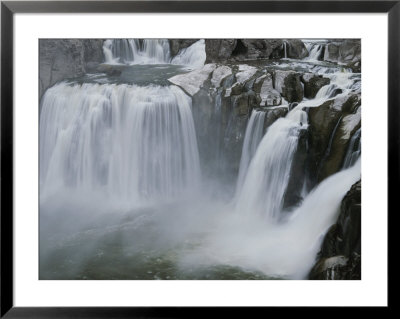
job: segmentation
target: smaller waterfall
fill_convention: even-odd
[[[285,41],[283,42],[284,48],[284,58],[287,59],[287,42]]]
[[[315,44],[312,48],[310,52],[309,50],[309,56],[305,59],[308,61],[317,61],[321,60],[321,58],[323,51],[325,47],[325,45],[321,44]]]
[[[205,40],[203,39],[196,42],[190,46],[181,50],[171,61],[172,64],[188,66],[192,68],[201,68],[204,64],[206,59],[205,44]]]
[[[103,45],[103,50],[105,58],[105,63],[112,64],[125,64],[129,65],[140,64],[165,64],[169,63],[177,65],[183,65],[194,69],[202,67],[206,61],[205,42],[203,39],[196,42],[190,46],[181,50],[175,57],[171,58],[169,43],[167,39],[114,39],[112,40],[106,40]]]
[[[116,63],[116,62],[124,64],[160,64],[169,63],[170,59],[170,53],[168,40],[164,39],[145,39],[141,40],[137,39],[116,39],[112,40],[106,40],[103,46],[104,55],[106,59],[106,63]]]
[[[343,72],[332,75],[324,75],[329,77],[331,81],[330,84],[324,86],[320,89],[316,95],[315,100],[316,101],[321,104],[327,100],[335,97],[340,94],[345,95],[351,92],[357,92],[359,84],[354,78],[352,73]]]
[[[343,165],[343,169],[345,169],[351,167],[357,161],[361,154],[361,129],[360,127],[353,135],[350,140],[349,144],[344,161]]]
[[[264,219],[272,221],[279,219],[279,214],[282,209],[284,195],[288,184],[293,157],[297,148],[299,134],[302,129],[306,129],[308,120],[306,112],[302,111],[302,106],[300,105],[289,112],[285,118],[280,118],[271,125],[261,141],[253,158],[250,163],[242,188],[237,197],[236,211],[240,214],[252,214],[263,216]]]
[[[243,144],[242,153],[240,162],[240,166],[237,184],[237,193],[241,190],[248,168],[250,162],[256,152],[258,146],[263,136],[264,124],[266,112],[261,111],[257,110],[253,110],[248,124],[246,128],[245,136]]]

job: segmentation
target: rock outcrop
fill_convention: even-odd
[[[361,279],[361,180],[354,184],[351,188],[342,201],[340,211],[339,217],[336,224],[331,227],[325,237],[320,251],[318,256],[318,260],[312,269],[309,275],[309,279],[320,280],[320,279],[353,280]]]
[[[287,58],[302,59],[309,55],[307,49],[302,41],[298,39],[290,39],[286,40],[276,39],[206,39],[206,50],[207,58],[206,63],[215,62],[225,63],[225,62],[254,60],[265,59],[279,59],[284,57],[285,53],[285,44],[286,46]]]
[[[287,58],[296,59],[302,59],[308,56],[309,53],[304,43],[299,39],[288,39],[290,40],[285,40],[286,44],[286,50]]]
[[[325,52],[324,60],[331,62],[349,64],[353,64],[360,67],[361,59],[361,41],[356,39],[347,39],[347,40],[328,43],[326,47]]]
[[[274,73],[274,84],[275,90],[281,94],[289,103],[302,101],[304,94],[302,85],[300,79],[300,74],[294,71],[288,71],[276,70]]]
[[[39,46],[39,96],[41,97],[46,89],[59,81],[74,77],[80,76],[86,73],[89,69],[93,68],[99,63],[104,61],[102,46],[104,41],[100,39],[40,39]]]
[[[303,82],[304,86],[304,96],[309,99],[315,98],[319,90],[324,86],[329,84],[330,83],[330,79],[313,73],[307,73],[303,75],[302,74],[301,81]]]
[[[357,94],[348,94],[350,95],[340,96],[333,100],[330,100],[318,107],[309,109],[309,118],[310,170],[312,174],[311,178],[314,184],[318,183],[341,169],[347,149],[349,144],[350,138],[361,125],[361,97]]]

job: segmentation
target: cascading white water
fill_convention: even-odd
[[[253,110],[248,124],[246,128],[245,136],[243,144],[242,152],[236,191],[237,193],[241,190],[248,168],[250,162],[256,152],[258,146],[263,136],[264,124],[266,112],[261,111],[257,110]]]
[[[203,39],[196,42],[190,46],[179,51],[177,55],[171,58],[170,47],[167,39],[115,39],[111,40],[106,40],[103,46],[103,50],[105,58],[105,62],[109,64],[127,64],[131,65],[136,64],[164,64],[169,63],[179,65],[183,65],[192,68],[199,68],[203,66],[206,59],[205,46],[205,42]]]
[[[316,61],[320,60],[321,56],[325,46],[324,44],[314,44],[309,47],[311,48],[307,48],[309,51],[309,55],[303,60],[308,61]]]
[[[284,48],[284,58],[287,59],[287,42],[285,41],[283,42]]]
[[[43,98],[40,119],[40,172],[41,198],[64,188],[72,188],[82,192],[101,191],[125,201],[137,203],[143,200],[175,196],[181,193],[197,189],[200,183],[200,167],[195,130],[191,110],[191,99],[180,89],[174,86],[165,87],[155,86],[140,87],[133,85],[100,85],[96,84],[70,85],[66,83],[61,83],[47,90]]]
[[[340,95],[345,96],[351,92],[355,93],[360,92],[360,83],[354,77],[354,73],[344,72],[339,72],[341,73],[329,74],[324,75],[330,79],[330,84],[323,86],[317,93],[314,99],[303,103],[304,106],[315,106],[320,105],[326,101],[330,99],[334,98]]]
[[[116,62],[124,64],[160,64],[169,63],[170,59],[170,53],[169,44],[167,39],[145,39],[141,40],[137,39],[115,39],[111,40],[105,40],[103,47],[103,51],[106,59],[106,63],[114,64]]]
[[[205,40],[201,39],[190,46],[181,50],[171,61],[172,64],[188,66],[192,68],[201,68],[204,64],[206,60],[205,44]]]
[[[300,131],[307,128],[307,114],[302,110],[302,106],[300,105],[289,112],[285,118],[281,118],[276,121],[268,128],[267,132],[261,141],[253,158],[250,163],[242,188],[237,197],[236,211],[240,214],[244,215],[249,214],[263,216],[266,220],[275,221],[279,219],[279,214],[282,209],[284,195],[288,184],[293,157],[297,148]]]
[[[316,260],[317,253],[320,249],[323,239],[329,228],[336,222],[340,209],[341,201],[352,185],[360,179],[361,165],[360,159],[351,167],[334,174],[323,181],[307,195],[300,207],[293,211],[290,218],[278,223],[267,223],[263,216],[252,214],[242,218],[238,216],[223,219],[215,235],[207,241],[201,249],[185,257],[184,261],[188,267],[195,267],[199,264],[210,264],[210,265],[231,263],[245,269],[258,270],[272,278],[291,279],[306,279]]]

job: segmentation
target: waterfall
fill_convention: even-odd
[[[248,125],[247,124],[243,145],[238,178],[237,185],[237,192],[241,190],[248,168],[250,162],[256,152],[258,146],[263,136],[264,123],[266,112],[261,111],[257,110],[253,110]]]
[[[343,169],[345,169],[351,166],[357,161],[361,154],[361,128],[359,128],[353,135],[350,140],[348,148],[345,157],[343,165]]]
[[[137,39],[115,39],[111,40],[105,40],[103,47],[103,51],[106,59],[106,63],[116,63],[116,62],[124,64],[160,64],[169,63],[170,57],[170,53],[168,40],[164,39],[145,39],[141,40]]]
[[[206,59],[205,46],[205,42],[203,39],[196,42],[190,46],[179,51],[175,57],[171,58],[170,47],[167,39],[115,39],[104,41],[103,50],[105,58],[105,63],[110,64],[126,64],[130,65],[137,64],[165,64],[169,63],[179,65],[183,65],[192,68],[199,68],[203,66]]]
[[[267,132],[261,141],[253,158],[250,163],[242,188],[237,197],[236,211],[240,214],[251,214],[263,216],[267,220],[278,220],[282,208],[284,195],[288,184],[293,157],[297,148],[299,135],[301,130],[307,127],[307,113],[301,110],[303,106],[299,105],[289,112],[285,118],[281,118],[277,120],[268,128]]]
[[[196,137],[191,108],[191,99],[180,89],[174,86],[163,87],[150,85],[146,87],[131,85],[68,84],[60,83],[47,90],[43,98],[40,119],[40,174],[41,198],[68,187],[82,192],[102,191],[119,199],[137,203],[143,200],[177,196],[183,192],[195,191],[200,183],[200,168]]]
[[[205,40],[203,39],[196,42],[190,46],[181,50],[171,61],[172,64],[189,66],[192,68],[201,68],[204,64],[206,59],[205,44]]]
[[[284,58],[287,59],[287,42],[285,41],[283,42],[284,46]]]
[[[328,230],[337,220],[342,200],[353,184],[360,180],[361,162],[359,159],[352,167],[341,171],[329,177],[316,186],[305,198],[301,205],[293,211],[289,219],[276,223],[267,223],[263,216],[251,215],[246,215],[246,218],[227,218],[222,221],[218,232],[203,250],[197,253],[199,257],[195,258],[191,257],[195,262],[189,266],[195,267],[197,263],[226,264],[226,261],[230,261],[242,268],[260,271],[273,278],[294,279],[306,279],[315,262],[323,240]],[[260,176],[264,171],[259,171]]]
[[[325,45],[321,44],[314,44],[309,52],[309,56],[305,58],[305,60],[310,61],[319,61],[321,58],[322,52],[324,49]]]

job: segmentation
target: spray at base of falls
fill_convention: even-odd
[[[105,63],[112,64],[127,64],[131,65],[136,64],[168,64],[183,65],[194,69],[202,67],[204,64],[206,59],[205,46],[205,40],[200,40],[194,43],[190,46],[179,51],[175,57],[171,58],[169,43],[167,39],[115,39],[113,40],[106,40],[103,46],[103,50],[105,58]]]
[[[94,84],[72,85],[61,83],[46,91],[43,98],[40,119],[40,174],[41,196],[43,198],[56,191],[65,188],[71,188],[83,192],[101,191],[118,199],[136,203],[149,199],[178,196],[185,192],[195,191],[199,186],[201,180],[199,158],[195,130],[191,110],[191,99],[180,89],[174,86],[166,87],[154,86],[140,87],[133,85],[102,85]]]
[[[225,265],[236,265],[244,269],[262,272],[272,278],[291,279],[307,279],[308,274],[314,264],[323,239],[330,226],[336,222],[340,209],[341,201],[352,185],[360,179],[361,163],[359,159],[354,166],[333,175],[321,182],[304,200],[301,206],[292,212],[291,218],[284,222],[278,223],[268,223],[263,216],[251,214],[245,220],[239,216],[221,219],[219,226],[198,250],[184,257],[181,263],[188,267],[193,267],[218,264]]]

